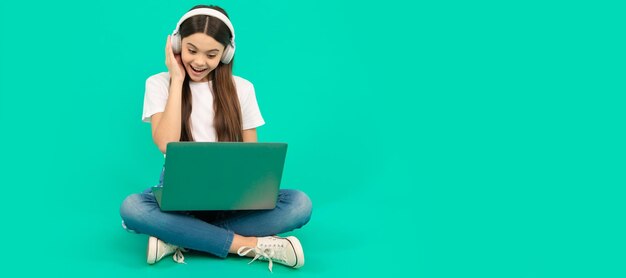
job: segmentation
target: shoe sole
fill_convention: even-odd
[[[147,262],[148,264],[152,264],[156,263],[156,257],[158,250],[158,239],[155,237],[150,236],[149,239],[147,249]],[[153,246],[153,248],[154,252],[150,252],[151,246]]]
[[[300,242],[297,238],[293,236],[288,236],[290,237],[286,237],[286,238],[291,244],[294,249],[294,251],[296,255],[296,264],[291,267],[295,268],[299,268],[303,266],[305,262],[304,254],[302,246]]]

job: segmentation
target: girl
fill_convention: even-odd
[[[220,141],[257,142],[256,127],[264,124],[256,99],[253,85],[245,79],[232,75],[235,33],[225,11],[217,6],[198,5],[194,7],[181,18],[175,31],[166,41],[165,54],[168,71],[147,78],[142,120],[151,123],[154,143],[165,154],[167,142],[179,141]],[[160,211],[150,187],[142,193],[129,195],[123,202],[120,210],[123,227],[129,231],[150,235],[147,250],[147,262],[152,265],[167,255],[174,254],[174,260],[180,263],[185,262],[182,253],[187,248],[212,254],[225,259],[230,252],[268,261],[272,271],[272,262],[277,262],[297,269],[304,265],[304,253],[299,240],[292,236],[282,238],[273,235],[300,228],[309,221],[312,208],[311,201],[305,193],[295,190],[280,190],[275,209],[254,211],[198,211],[173,213]],[[160,183],[164,181],[162,169]]]

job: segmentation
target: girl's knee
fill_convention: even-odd
[[[134,218],[141,214],[145,210],[146,202],[143,194],[131,194],[124,199],[120,208],[120,214],[123,220]]]
[[[285,190],[287,195],[287,200],[286,200],[289,205],[288,209],[295,221],[300,223],[299,227],[307,223],[310,219],[312,212],[312,202],[308,195],[302,191],[296,190]]]

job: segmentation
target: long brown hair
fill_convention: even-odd
[[[224,64],[220,62],[216,68],[208,75],[212,83],[213,105],[215,113],[214,120],[214,125],[217,136],[217,141],[230,141],[239,142],[243,141],[242,126],[242,118],[240,106],[232,74],[233,63],[234,58],[229,64]],[[228,27],[220,20],[212,17],[210,21],[208,15],[197,15],[187,19],[181,23],[179,30],[181,38],[197,33],[203,33],[213,38],[218,42],[225,46],[230,43],[232,35]],[[191,131],[191,127],[190,118],[192,110],[192,105],[191,90],[189,84],[190,79],[189,74],[186,74],[182,90],[182,100],[181,133],[180,141],[194,141]],[[219,11],[228,17],[225,11],[218,6],[196,5],[191,10],[199,8],[210,8]]]

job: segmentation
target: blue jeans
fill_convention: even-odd
[[[128,196],[122,203],[120,211],[124,228],[130,231],[154,236],[168,243],[181,247],[209,253],[222,258],[227,256],[235,234],[246,236],[268,236],[283,233],[302,227],[310,220],[312,209],[312,203],[308,196],[300,190],[279,190],[276,208],[269,210],[210,211],[161,212],[150,187],[141,193]],[[163,170],[158,184],[162,185],[163,179]]]

